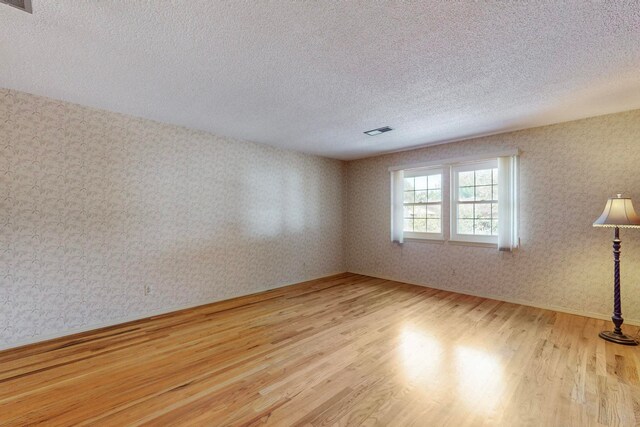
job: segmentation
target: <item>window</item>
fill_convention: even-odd
[[[442,238],[442,170],[423,170],[406,171],[404,175],[403,202],[403,230],[406,237],[425,238]]]
[[[452,167],[452,198],[451,239],[454,240],[493,243],[497,243],[499,214],[498,213],[498,169],[497,160],[482,162]]]
[[[501,250],[511,250],[519,245],[517,216],[517,167],[518,163],[517,150],[479,159],[475,158],[452,159],[435,163],[390,168],[391,176],[391,240],[402,244],[405,237],[412,239],[433,239],[496,245]]]

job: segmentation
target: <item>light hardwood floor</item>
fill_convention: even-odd
[[[347,273],[254,295],[235,299],[0,353],[0,425],[187,425],[287,425],[550,426],[634,426],[640,422],[639,349],[606,343],[596,335],[607,323],[598,320]],[[638,334],[638,328],[626,327],[627,333]]]

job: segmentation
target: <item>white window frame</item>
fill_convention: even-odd
[[[475,201],[463,202],[458,200],[459,198],[458,173],[461,172],[488,169],[494,169],[498,167],[497,159],[484,160],[455,165],[451,166],[450,184],[449,189],[451,198],[450,209],[450,241],[463,242],[498,244],[498,235],[480,235],[458,234],[457,230],[458,222],[457,214],[459,205],[464,204],[479,203]],[[498,203],[497,199],[493,200],[487,200],[488,203]]]
[[[409,169],[404,171],[404,178],[423,176],[440,175],[441,179],[441,197],[440,202],[426,202],[425,205],[429,205],[440,204],[440,233],[420,232],[410,232],[404,231],[404,237],[410,239],[440,240],[444,240],[444,225],[443,210],[444,200],[446,196],[444,186],[444,169],[441,167],[429,167],[425,168],[421,168]]]
[[[392,166],[388,168],[391,175],[391,241],[402,244],[405,234],[409,241],[439,241],[445,243],[487,247],[495,247],[502,251],[510,251],[520,246],[520,240],[518,236],[519,212],[519,188],[518,170],[520,151],[516,148],[476,155],[467,156],[417,163]],[[499,232],[497,236],[459,235],[454,232],[457,225],[457,181],[457,176],[453,171],[470,165],[472,169],[485,162],[494,162],[498,169],[509,170],[508,174],[498,178],[499,185]],[[402,230],[404,224],[398,224],[396,210],[400,206],[396,197],[399,183],[395,185],[397,174],[402,175],[418,169],[441,169],[443,174],[442,199],[442,234],[440,238],[431,239],[415,238]],[[444,215],[448,215],[449,225],[445,228]],[[444,183],[444,177],[448,173],[448,182],[445,189]],[[510,164],[504,165],[506,158],[511,158]],[[502,185],[503,179],[508,181],[508,186]],[[508,218],[507,222],[500,221],[503,218]],[[446,193],[449,192],[448,199]]]

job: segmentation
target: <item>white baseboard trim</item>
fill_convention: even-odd
[[[282,284],[271,288],[260,291],[228,298],[212,299],[194,302],[187,305],[169,307],[139,314],[123,318],[115,319],[106,322],[93,324],[76,328],[69,329],[55,333],[42,335],[18,342],[8,343],[0,343],[0,351],[16,348],[76,334],[118,325],[155,316],[161,315],[205,305],[232,299],[243,297],[297,284],[345,273],[347,271],[340,271],[340,272],[325,274],[317,277],[313,277],[294,282]]]
[[[447,288],[435,286],[429,284],[419,283],[397,279],[380,275],[372,274],[349,270],[349,273],[358,274],[381,279],[399,282],[424,287],[456,293],[466,295],[496,300],[511,303],[554,311],[603,320],[611,321],[611,315],[593,312],[575,310],[570,308],[547,304],[538,303],[525,300],[508,298],[489,294],[478,293],[465,290]],[[636,326],[640,326],[640,319],[625,318],[624,324]]]

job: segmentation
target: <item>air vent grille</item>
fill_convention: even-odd
[[[11,6],[29,13],[32,13],[32,5],[31,0],[0,0],[0,4],[1,3]]]
[[[386,126],[384,127],[383,127],[367,131],[363,132],[366,134],[370,136],[373,136],[381,134],[393,130],[391,127],[387,126]]]

